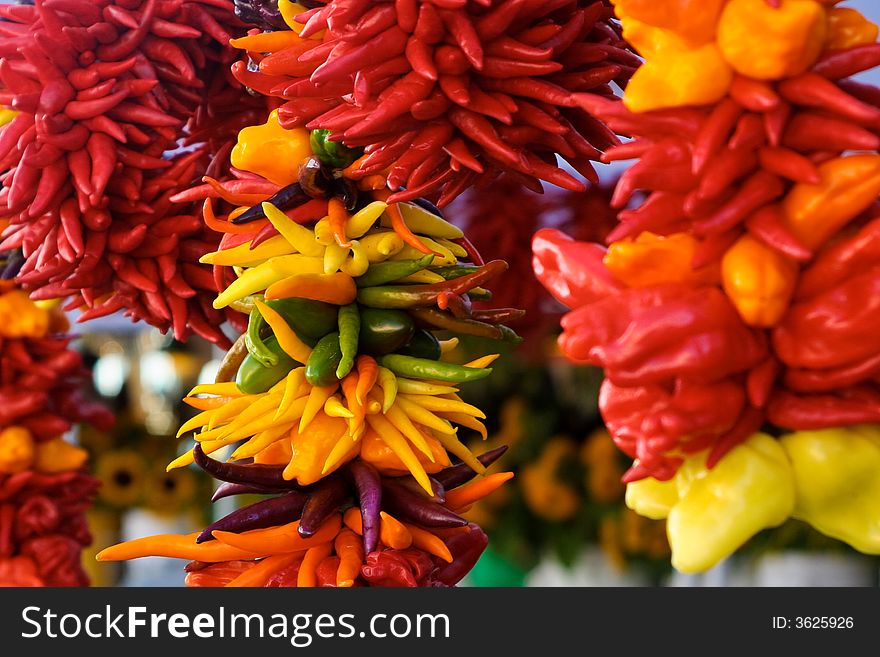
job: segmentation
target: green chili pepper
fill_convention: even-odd
[[[380,308],[405,308],[428,307],[436,304],[439,294],[446,292],[453,294],[465,294],[472,288],[480,285],[507,269],[507,263],[501,260],[494,260],[461,277],[440,283],[423,285],[390,285],[362,288],[358,292],[358,300],[362,305]]]
[[[511,329],[503,325],[495,325],[471,319],[459,319],[448,313],[432,308],[415,308],[409,311],[417,320],[435,327],[461,334],[483,337],[517,343],[521,342],[522,338]]]
[[[341,169],[347,167],[360,157],[363,153],[363,148],[357,148],[355,149],[346,147],[342,142],[329,140],[330,130],[318,129],[312,131],[310,135],[310,146],[315,156],[324,163],[332,167]]]
[[[349,373],[354,365],[355,358],[357,354],[361,321],[357,303],[352,303],[338,307],[338,328],[341,359],[336,370],[336,378],[340,380]]]
[[[413,320],[407,312],[400,310],[391,310],[362,307],[360,311],[360,319],[359,350],[374,355],[381,355],[394,352],[409,341],[415,330],[415,325]]]
[[[479,301],[487,301],[492,299],[492,292],[484,288],[480,287],[475,287],[468,291],[468,295],[472,300]]]
[[[342,353],[340,345],[340,337],[338,332],[332,332],[323,337],[314,347],[306,365],[305,372],[306,379],[312,386],[326,386],[337,381],[336,372],[342,358]]]
[[[263,344],[273,355],[276,360],[276,365],[269,367],[262,365],[260,361],[251,354],[244,359],[236,375],[236,382],[240,390],[246,394],[258,394],[266,391],[281,380],[296,366],[296,362],[283,351],[278,343],[277,339],[274,335],[267,338]]]
[[[474,272],[480,267],[476,265],[460,264],[456,265],[441,266],[431,269],[431,271],[438,274],[447,280],[458,278]]]
[[[473,381],[481,379],[491,374],[493,368],[472,368],[461,365],[397,354],[388,354],[378,358],[378,363],[399,376],[456,383]]]
[[[338,306],[324,302],[300,298],[284,298],[264,302],[282,315],[292,329],[307,343],[312,346],[323,337],[337,328],[337,320]]]
[[[249,314],[247,330],[245,336],[245,342],[249,355],[258,361],[263,367],[270,368],[278,365],[278,355],[266,346],[261,336],[261,332],[266,324],[258,308],[254,307]]]
[[[430,331],[423,329],[418,329],[407,344],[403,347],[397,350],[396,353],[421,358],[432,360],[438,360],[442,353],[439,341]]]
[[[392,282],[418,272],[428,267],[434,259],[434,254],[427,254],[421,258],[413,260],[389,261],[371,264],[366,273],[354,279],[359,288],[370,287]]]

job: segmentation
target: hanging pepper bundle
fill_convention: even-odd
[[[394,203],[428,196],[442,207],[477,180],[490,180],[505,170],[532,189],[541,190],[541,179],[569,189],[584,191],[583,183],[558,166],[556,155],[562,156],[587,179],[598,182],[591,164],[603,150],[619,142],[601,122],[582,110],[584,97],[613,97],[612,82],[623,86],[639,61],[624,45],[608,2],[465,1],[440,3],[424,1],[366,3],[352,0],[300,4],[279,0],[276,6],[289,31],[280,26],[272,3],[240,2],[238,15],[274,32],[254,32],[232,44],[247,51],[249,60],[235,63],[233,73],[246,87],[281,100],[280,117],[283,126],[328,130],[334,141],[367,150],[351,171],[355,178],[385,172]]]
[[[491,297],[483,286],[508,268],[503,261],[484,262],[462,233],[427,202],[391,203],[385,184],[347,178],[346,169],[360,154],[329,140],[323,131],[283,130],[274,111],[266,123],[242,130],[230,157],[235,169],[248,175],[221,183],[213,179],[184,194],[188,199],[203,198],[205,222],[224,234],[220,249],[202,257],[225,287],[214,301],[214,308],[234,307],[249,313],[248,328],[224,358],[215,383],[196,386],[184,401],[201,412],[181,426],[180,437],[195,431],[195,446],[170,464],[168,469],[196,463],[224,483],[217,495],[248,493],[281,494],[241,509],[195,536],[146,538],[106,549],[99,559],[125,559],[153,554],[194,559],[187,581],[194,585],[453,585],[466,574],[486,545],[485,533],[456,514],[503,483],[510,473],[482,476],[499,451],[477,458],[459,439],[457,425],[486,434],[483,412],[459,398],[459,385],[489,376],[494,354],[462,364],[454,359],[458,333],[518,342],[519,338],[507,324],[523,314],[512,308],[476,310],[472,299]],[[229,463],[215,460],[210,454],[234,445]],[[450,335],[442,343],[434,332]]]
[[[80,564],[81,549],[91,542],[84,515],[99,485],[83,468],[87,455],[85,451],[63,440],[61,436],[75,423],[86,422],[107,430],[113,419],[107,410],[83,399],[78,390],[86,374],[79,355],[69,348],[70,338],[61,334],[68,327],[65,318],[58,311],[39,308],[20,290],[5,279],[0,282],[0,586],[86,586],[89,580]],[[15,262],[7,262],[6,271],[14,273]]]
[[[169,203],[168,197],[206,172],[212,158],[262,103],[231,86],[227,65],[235,54],[228,46],[230,31],[238,25],[229,2],[144,0],[140,2],[49,0],[32,5],[4,5],[0,10],[0,103],[19,112],[0,132],[0,170],[4,171],[0,205],[9,222],[0,250],[21,248],[26,259],[19,281],[38,299],[71,298],[70,307],[83,307],[86,318],[123,310],[183,339],[193,331],[222,344],[221,317],[205,303],[216,291],[208,271],[197,263],[198,254],[211,242],[193,208]],[[199,152],[168,157],[185,138],[191,143],[202,141]],[[209,120],[213,136],[211,140],[200,139]]]
[[[866,552],[879,553],[872,509],[844,512],[849,504],[829,485],[812,483],[792,490],[790,470],[798,458],[768,436],[755,433],[762,427],[800,432],[854,426],[880,420],[874,287],[880,282],[875,201],[880,193],[878,124],[880,99],[877,89],[849,78],[880,63],[877,28],[853,10],[811,0],[722,0],[697,4],[684,1],[659,5],[634,0],[615,2],[625,35],[647,61],[630,80],[622,105],[591,97],[583,102],[613,129],[634,139],[605,153],[606,160],[639,158],[618,183],[613,203],[623,210],[607,247],[575,242],[551,230],[537,235],[534,244],[536,273],[559,300],[575,310],[563,319],[562,349],[572,358],[606,368],[599,407],[619,447],[637,460],[627,474],[634,509],[650,509],[646,491],[676,489],[682,511],[672,502],[654,517],[668,517],[673,560],[683,570],[702,570],[733,551],[754,533],[794,515]],[[846,521],[828,522],[824,513],[837,507]],[[808,498],[820,514],[795,510]],[[711,525],[717,542],[696,538]],[[837,476],[829,459],[827,477]]]

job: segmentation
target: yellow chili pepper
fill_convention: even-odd
[[[238,38],[230,39],[229,44],[234,48],[256,52],[274,52],[299,43],[303,41],[295,31],[279,30],[281,31],[263,32],[256,34]]]
[[[213,303],[215,308],[220,309],[227,306],[233,301],[266,289],[274,283],[293,276],[300,275],[319,274],[324,271],[321,259],[295,254],[273,258],[260,265],[246,270],[222,292],[215,299]]]
[[[405,245],[401,237],[392,231],[377,231],[368,234],[359,239],[359,243],[370,263],[382,262],[399,253],[404,249]],[[414,259],[420,258],[423,254],[419,253]]]
[[[813,249],[823,244],[841,228],[871,206],[880,193],[880,154],[859,154],[836,158],[822,164],[819,169],[822,178],[821,182],[815,185],[800,183],[794,186],[783,202],[788,227],[797,239],[809,248]]]
[[[365,234],[376,222],[385,210],[387,206],[386,202],[378,201],[373,201],[350,217],[348,219],[345,225],[345,235],[349,238],[358,238]]]
[[[665,48],[654,53],[635,73],[628,84],[624,100],[626,107],[634,112],[645,112],[653,110],[693,105],[704,105],[714,103],[722,99],[727,93],[733,78],[733,70],[714,42],[694,49],[680,50]]]
[[[407,226],[412,232],[435,238],[457,239],[463,237],[464,233],[461,229],[438,216],[414,204],[406,203],[399,203],[398,207]],[[383,214],[380,221],[381,225],[387,227],[392,227],[392,220],[387,214]]]
[[[270,114],[266,123],[260,125],[247,127],[239,132],[237,144],[232,150],[230,157],[231,163],[234,167],[261,175],[279,186],[285,186],[294,182],[298,179],[300,163],[312,154],[309,142],[309,132],[301,128],[286,130],[279,123],[278,110],[274,110]]]
[[[339,305],[346,305],[353,302],[357,295],[357,288],[351,276],[340,272],[329,274],[313,273],[294,275],[275,282],[268,287],[265,294],[267,299],[275,299],[295,297],[322,301]]]
[[[677,233],[666,236],[659,236],[649,232],[643,232],[635,239],[625,239],[611,244],[603,260],[605,265],[615,278],[629,287],[642,287],[666,283],[685,283],[691,285],[713,285],[718,283],[720,279],[718,265],[711,265],[696,270],[691,266],[699,244],[694,237],[685,233]]]
[[[735,306],[745,323],[758,327],[771,327],[778,323],[789,306],[798,279],[799,267],[795,261],[750,235],[745,235],[730,247],[722,259],[722,273],[724,290]]]
[[[654,519],[667,518],[667,533],[672,551],[672,565],[681,572],[699,572],[710,568],[733,553],[752,536],[762,529],[779,525],[790,516],[795,506],[795,484],[791,465],[779,441],[764,433],[757,433],[730,451],[710,470],[704,466],[705,454],[699,454],[686,459],[672,480],[663,483],[648,479],[627,484],[626,504],[638,513]]]
[[[262,205],[263,212],[272,224],[295,251],[307,256],[322,257],[324,253],[324,246],[317,241],[313,231],[295,222],[271,203],[265,202]]]
[[[206,254],[199,259],[200,263],[224,266],[233,266],[250,267],[258,265],[270,258],[294,253],[294,249],[282,235],[278,235],[269,239],[252,249],[249,242],[240,245],[232,248],[213,252]]]
[[[791,462],[797,497],[793,515],[827,535],[846,542],[859,551],[871,554],[880,554],[880,429],[876,425],[796,432],[783,436],[780,441]]]
[[[778,7],[773,7],[764,0],[729,0],[722,13],[718,25],[717,43],[724,57],[737,72],[746,76],[763,80],[776,80],[796,75],[805,71],[816,61],[825,43],[827,31],[826,11],[820,3],[813,0],[780,0]]]
[[[828,32],[825,44],[825,48],[829,50],[848,49],[858,46],[874,43],[877,39],[880,28],[874,23],[867,19],[857,9],[836,7],[828,11]]]
[[[29,431],[22,427],[9,427],[0,431],[0,473],[7,474],[13,474],[27,470],[32,466],[35,456],[35,444]]]

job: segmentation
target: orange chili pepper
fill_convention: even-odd
[[[369,175],[357,182],[358,189],[364,191],[373,191],[383,189],[387,183],[386,177],[379,175]]]
[[[386,209],[392,223],[392,228],[397,235],[407,244],[421,252],[429,255],[434,252],[428,247],[411,231],[407,225],[397,204],[388,205]]]
[[[210,410],[218,408],[232,401],[233,397],[185,397],[182,402],[198,410]]]
[[[140,538],[114,545],[104,549],[96,555],[96,561],[111,561],[126,560],[150,556],[159,556],[209,562],[219,562],[240,559],[252,559],[260,555],[251,551],[215,541],[196,543],[197,532],[188,535],[162,534]]]
[[[334,514],[320,526],[315,534],[308,538],[301,537],[297,531],[299,521],[267,529],[251,530],[237,534],[232,532],[215,531],[211,534],[221,543],[249,553],[251,557],[255,556],[275,554],[282,552],[290,552],[301,551],[333,539],[341,527],[341,518],[338,514]],[[209,541],[198,545],[212,545],[214,541]],[[204,560],[199,557],[192,557],[193,559]]]
[[[332,540],[308,549],[298,572],[297,581],[297,588],[315,587],[317,583],[317,569],[319,565],[324,559],[330,555],[333,545]]]
[[[365,405],[359,401],[357,391],[358,389],[359,375],[357,371],[352,371],[341,380],[341,387],[346,399],[348,410],[354,414],[354,418],[350,418],[353,426],[363,426],[364,420],[366,413]]]
[[[342,170],[342,174],[345,178],[349,178],[356,179],[364,176],[358,176],[354,174],[364,163],[369,156],[369,154],[364,154],[347,167]]]
[[[358,373],[358,377],[355,396],[357,401],[361,406],[365,406],[366,396],[376,383],[379,371],[377,361],[372,357],[368,355],[358,355],[356,361],[356,368]]]
[[[483,478],[479,478],[465,485],[447,492],[446,497],[445,506],[453,510],[456,510],[471,504],[484,497],[489,495],[514,476],[513,472],[503,472],[490,475]]]
[[[446,545],[441,538],[429,531],[408,523],[403,523],[412,536],[412,545],[444,560],[450,564],[453,560],[453,556]]]
[[[412,545],[413,537],[407,528],[399,521],[384,511],[380,511],[380,539],[381,543],[393,549],[405,549]]]
[[[328,203],[328,222],[336,243],[341,247],[346,248],[350,248],[353,244],[346,238],[345,229],[349,216],[342,201],[336,198],[331,198]]]
[[[334,544],[335,550],[340,559],[340,564],[336,576],[336,587],[352,587],[359,574],[364,558],[363,542],[354,531],[349,528],[343,528],[336,537]]]
[[[203,209],[203,217],[207,226],[216,232],[242,234],[247,234],[256,233],[269,223],[268,220],[262,220],[245,224],[237,225],[230,222],[218,219],[214,213],[212,199],[208,198],[204,200]]]
[[[357,535],[361,537],[363,533],[362,518],[360,509],[356,507],[350,507],[343,513],[343,524]]]
[[[357,295],[357,287],[351,276],[341,272],[330,274],[296,274],[281,280],[269,286],[265,293],[265,298],[270,300],[295,297],[327,302],[336,305],[346,305],[353,302]]]
[[[271,576],[280,570],[294,563],[301,558],[300,553],[284,553],[270,556],[263,559],[255,566],[246,570],[225,585],[228,587],[264,587]]]

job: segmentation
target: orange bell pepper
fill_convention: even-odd
[[[310,299],[340,305],[346,305],[353,302],[357,295],[357,287],[350,275],[340,272],[329,274],[297,274],[283,279],[270,285],[265,292],[266,299],[276,299],[296,297]]]
[[[835,7],[828,12],[828,33],[826,39],[825,48],[829,50],[847,49],[866,44],[874,43],[877,39],[880,28],[875,24],[867,19],[857,10],[850,8],[839,8]]]
[[[751,326],[770,327],[778,323],[788,307],[796,285],[799,269],[795,261],[750,235],[745,235],[730,247],[722,259],[722,273],[724,290],[745,322]]]

